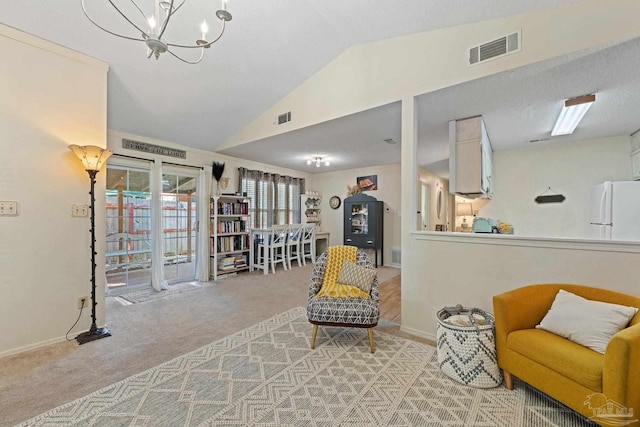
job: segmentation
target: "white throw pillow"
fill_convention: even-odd
[[[549,311],[536,328],[543,329],[604,354],[607,345],[612,336],[625,327],[637,312],[638,308],[590,300],[560,289]]]

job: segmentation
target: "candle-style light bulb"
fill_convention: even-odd
[[[151,30],[155,29],[156,25],[156,22],[154,17],[152,16],[148,19],[148,23]]]
[[[222,9],[224,11],[228,10],[227,9],[227,7],[226,0],[222,0],[221,10]]]
[[[206,40],[206,35],[208,31],[208,26],[205,19],[203,21],[200,28],[201,30],[201,38],[202,40]]]

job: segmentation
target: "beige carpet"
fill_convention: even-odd
[[[112,298],[107,299],[107,325],[114,336],[80,346],[75,341],[63,342],[0,359],[0,426],[11,426],[58,406],[76,399],[218,340],[292,308],[306,305],[307,283],[311,273],[312,264],[302,267],[294,266],[290,272],[277,269],[277,274],[265,276],[258,272],[240,274],[194,291],[177,294],[139,304],[124,306]],[[380,267],[377,272],[381,282],[400,274],[400,269]],[[381,321],[376,330],[402,335],[397,324]],[[69,313],[69,327],[73,322],[77,313]],[[81,331],[88,328],[89,324],[79,326],[76,330]],[[64,336],[65,330],[59,333]]]
[[[514,392],[502,388],[478,389],[458,384],[439,371],[435,347],[392,335],[375,332],[376,353],[370,354],[366,332],[360,329],[321,327],[315,350],[309,349],[310,334],[305,307],[297,307],[239,332],[27,421],[20,427],[53,426],[214,426],[225,425],[278,427],[283,426],[505,426],[575,427],[589,425],[588,420],[519,382]]]

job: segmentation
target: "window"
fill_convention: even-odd
[[[267,228],[275,224],[299,223],[301,216],[300,196],[304,191],[304,178],[298,178],[239,168],[239,191],[245,192],[251,200],[249,206],[249,226],[255,228]]]

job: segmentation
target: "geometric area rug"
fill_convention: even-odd
[[[311,329],[304,308],[298,307],[179,357],[28,420],[22,426],[308,426],[591,426],[590,421],[523,383],[516,382],[513,392],[501,387],[490,389],[477,389],[458,384],[443,374],[438,367],[436,351],[432,346],[385,333],[375,332],[376,353],[370,354],[366,331],[352,328],[319,327],[315,351],[309,348]]]

